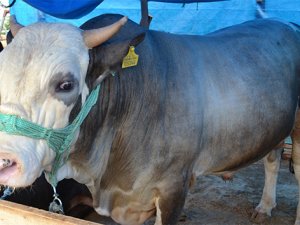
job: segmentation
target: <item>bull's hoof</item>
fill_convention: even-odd
[[[250,220],[252,222],[258,224],[269,224],[271,217],[269,216],[265,213],[261,213],[255,210],[253,210]]]

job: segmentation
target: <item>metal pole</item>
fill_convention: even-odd
[[[257,4],[256,17],[257,18],[267,18],[267,16],[265,12],[265,1],[267,0],[256,0]]]
[[[140,23],[140,25],[146,28],[149,28],[150,23],[149,20],[148,4],[148,0],[141,0],[141,18],[142,16]]]

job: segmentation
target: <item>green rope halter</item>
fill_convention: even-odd
[[[90,111],[97,101],[100,88],[99,84],[90,94],[84,104],[81,110],[73,122],[64,128],[56,129],[42,127],[42,126],[21,118],[15,115],[5,114],[0,113],[0,131],[10,134],[29,137],[35,139],[45,139],[48,145],[56,154],[54,162],[52,168],[51,172],[48,174],[49,176],[50,183],[55,186],[57,185],[57,179],[56,174],[59,168],[64,164],[68,157],[71,148],[70,147],[76,133],[76,132]],[[64,158],[63,156],[66,152],[66,157]]]

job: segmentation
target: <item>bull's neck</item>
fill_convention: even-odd
[[[99,174],[93,174],[99,171],[99,169],[93,169],[93,167],[105,166],[108,160],[107,157],[111,150],[115,135],[124,120],[126,120],[129,111],[132,111],[133,107],[138,108],[139,104],[143,104],[142,98],[144,90],[148,88],[143,85],[145,77],[144,77],[138,72],[138,68],[131,69],[127,69],[116,73],[116,76],[108,76],[101,84],[101,88],[97,103],[92,109],[84,122],[80,128],[80,133],[77,141],[75,144],[75,149],[71,152],[76,152],[75,154],[71,154],[70,159],[72,163],[76,163],[76,166],[81,165],[86,170],[92,170],[91,173],[100,178]],[[79,99],[71,114],[70,121],[72,121],[72,116],[76,115],[82,105]],[[92,85],[88,85],[90,88],[92,91]]]
[[[156,97],[153,94],[164,91],[164,85],[158,85],[158,80],[164,80],[164,73],[160,74],[153,74],[148,72],[152,70],[152,64],[146,65],[141,62],[136,66],[124,69],[116,73],[115,76],[108,76],[101,84],[101,89],[97,102],[80,128],[80,133],[74,149],[75,154],[72,154],[70,159],[77,164],[81,164],[84,169],[89,171],[100,180],[103,175],[98,173],[104,173],[108,162],[108,157],[111,152],[119,150],[116,136],[120,130],[124,130],[122,126],[130,120],[139,120],[146,115],[145,108],[145,102],[153,102],[152,108],[157,107]],[[141,48],[139,53],[145,61],[154,58],[150,48],[145,50],[147,54],[143,53]],[[86,77],[95,80],[99,71],[94,70]],[[91,91],[93,81],[89,80],[88,79],[87,83]],[[76,106],[80,108],[81,104],[80,101]],[[74,109],[72,113],[76,115],[76,109]]]
[[[96,138],[97,132],[100,128],[101,124],[106,113],[105,110],[107,108],[107,104],[104,100],[104,95],[105,95],[103,90],[100,90],[97,102],[90,112],[83,124],[81,125],[80,129],[80,133],[77,141],[75,145],[75,150],[77,155],[78,150],[80,152],[84,151],[85,153],[89,148],[90,150],[93,140]],[[81,100],[81,96],[80,95],[76,104],[71,113],[69,121],[73,120],[74,115],[76,115],[82,106]],[[101,85],[101,89],[106,87],[105,86],[104,81]],[[89,91],[93,90],[89,87]]]

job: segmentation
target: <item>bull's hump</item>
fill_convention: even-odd
[[[116,14],[105,14],[94,18],[81,25],[80,28],[84,30],[94,29],[104,27],[112,24],[116,22],[121,19],[124,15]],[[141,26],[133,21],[132,20],[128,20],[127,22],[119,32],[112,37],[109,41],[112,42],[115,40],[121,39],[122,40],[131,39],[131,38],[143,33],[147,30]]]

